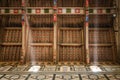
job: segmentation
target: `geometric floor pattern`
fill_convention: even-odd
[[[54,66],[50,65],[49,66],[43,65],[36,65],[40,67],[39,68],[38,71],[34,72],[35,71],[29,71],[33,65],[10,65],[0,64],[0,80],[120,80],[120,65],[101,65],[97,66],[102,70],[97,72],[91,71],[93,70],[89,67],[91,66],[82,65],[78,65],[80,66],[76,65],[77,66],[73,65],[65,66],[58,65]]]

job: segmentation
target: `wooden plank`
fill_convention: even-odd
[[[85,62],[85,53],[84,55],[85,51],[85,45],[83,45],[82,49],[80,50],[82,50],[81,53],[83,55],[82,58],[83,62]],[[84,32],[83,31],[85,30],[82,30],[81,33],[82,33],[80,38],[83,40],[81,42],[84,44],[85,43],[84,40]]]
[[[22,45],[22,43],[1,43],[1,45]]]
[[[43,30],[48,31],[52,31],[54,29],[52,28],[31,28],[31,30],[38,30],[36,31],[41,30],[39,31]]]
[[[85,45],[86,57],[86,63],[89,64],[90,63],[90,59],[89,48],[89,37],[88,39],[89,36],[89,12],[86,8],[85,15],[87,19],[88,17],[88,20],[85,21],[85,27],[84,25],[85,29]],[[85,7],[88,8],[89,6],[89,0],[85,0]]]
[[[65,46],[82,46],[84,44],[80,43],[82,44],[76,43],[61,43],[58,45]]]
[[[26,45],[25,41],[26,43],[25,31],[26,28],[24,27],[26,27],[25,24],[22,26],[22,49],[21,62],[24,63],[25,61],[25,48],[26,50],[25,43]]]
[[[113,47],[112,45],[112,53],[113,57],[112,55],[113,59],[114,64],[116,61],[116,51],[118,50],[115,50],[115,45],[116,47],[115,43]],[[112,36],[116,34],[111,30],[109,30],[110,35],[110,39],[111,43],[115,40],[115,36]]]
[[[62,39],[63,34],[62,36],[63,31],[62,33],[58,27],[58,32],[57,37],[58,35],[57,39],[58,37],[57,42],[62,42],[63,38]],[[58,49],[57,50],[57,62],[60,61],[61,57],[60,55],[62,51],[61,50],[60,46],[58,45],[57,44]],[[61,20],[60,22],[62,22]]]
[[[90,61],[89,57],[90,59],[89,54],[89,42],[88,38],[89,34],[88,36],[89,33],[88,30],[88,26],[85,27],[85,33],[86,31],[85,36],[85,46],[86,56],[87,54],[86,59],[88,65],[90,62]]]
[[[22,28],[18,27],[7,27],[3,28],[5,29],[8,30],[6,29],[13,30],[22,30]]]
[[[22,15],[24,16],[22,16],[24,19],[24,21],[22,21],[22,51],[21,58],[20,59],[21,63],[25,63],[26,49],[26,35],[28,38],[28,35],[26,33],[26,25],[27,23],[26,22],[27,16],[25,15],[26,13],[25,14],[25,9],[23,9]],[[23,8],[25,8],[25,3],[26,5],[25,0],[22,0],[22,4]],[[27,26],[27,27],[28,27],[29,26]]]
[[[56,64],[57,51],[57,25],[58,24],[54,23],[54,37],[53,38],[54,42],[53,45],[54,43],[53,48],[53,60]]]
[[[32,43],[29,45],[34,46],[52,46],[54,44],[50,43]]]
[[[113,46],[113,44],[102,44],[96,43],[98,44],[89,44],[89,46]]]
[[[90,7],[90,9],[114,9],[114,7]]]
[[[109,28],[89,28],[89,30],[94,31],[107,31],[111,29]]]

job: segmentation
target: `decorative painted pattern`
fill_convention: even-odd
[[[85,14],[85,10],[82,8],[57,8],[57,14]],[[27,8],[26,14],[53,14],[54,13],[54,9],[50,8]],[[107,9],[100,8],[102,9],[97,9],[89,8],[89,14],[115,14],[116,12],[116,10],[115,9],[105,8]],[[22,14],[22,9],[14,9],[16,8],[11,9],[7,8],[3,9],[1,7],[0,12],[0,14]]]
[[[35,8],[37,9],[28,8],[27,10],[27,14],[53,14],[53,9],[47,8]]]
[[[20,9],[9,9],[5,8],[7,9],[0,9],[0,14],[21,14],[22,12],[22,10]]]
[[[84,14],[84,9],[82,8],[58,8],[57,13],[60,14]]]
[[[117,12],[113,9],[89,9],[89,14],[113,14]]]

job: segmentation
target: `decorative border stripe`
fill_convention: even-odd
[[[116,11],[113,9],[89,9],[89,14],[114,14]]]
[[[85,10],[81,8],[58,8],[57,10],[57,14],[85,14]],[[35,9],[31,8],[28,8],[26,12],[28,14],[53,14],[54,13],[54,9],[46,8],[33,8]],[[114,9],[89,9],[89,14],[112,14],[116,13],[116,10]],[[22,9],[9,9],[5,8],[7,9],[0,9],[0,14],[22,14]]]
[[[57,11],[58,14],[84,14],[84,9],[78,8],[58,8]]]
[[[34,9],[29,8],[28,10],[27,8],[27,14],[53,14],[53,9],[47,9],[49,8],[44,9],[40,8]],[[31,11],[30,12],[30,10],[31,10]]]
[[[22,10],[20,9],[0,9],[0,14],[22,14]]]

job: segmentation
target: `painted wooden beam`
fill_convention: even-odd
[[[26,7],[26,14],[33,15],[50,14],[54,14],[54,9],[50,7]],[[57,14],[76,14],[85,15],[85,10],[84,12],[85,8],[83,7],[58,7],[57,9],[56,7]],[[95,14],[100,15],[106,14],[107,15],[112,14],[116,14],[116,12],[117,12],[115,8],[111,7],[110,8],[104,7],[106,8],[89,8],[89,14],[92,15],[97,15]],[[11,15],[22,14],[22,7],[11,7],[13,8],[5,7],[4,8],[0,7],[0,14],[4,15],[9,14]]]
[[[26,43],[25,38],[25,26],[26,28],[25,24],[26,26],[25,19],[25,13],[26,13],[24,8],[25,6],[25,0],[22,0],[22,8],[23,6],[22,13],[22,48],[21,61],[20,61],[22,64],[25,63],[25,41]]]
[[[54,0],[54,7],[53,6],[54,12],[53,16],[54,26],[54,38],[53,36],[54,40],[53,38],[54,42],[53,45],[54,43],[53,48],[53,61],[56,65],[57,61],[57,54],[58,56],[57,51],[57,13],[56,12],[57,8],[54,8],[57,7],[57,0]]]
[[[84,1],[86,2],[85,5],[86,10],[85,11],[85,17],[86,15],[85,20],[85,45],[86,59],[86,63],[89,64],[90,63],[90,59],[89,48],[89,0]]]

